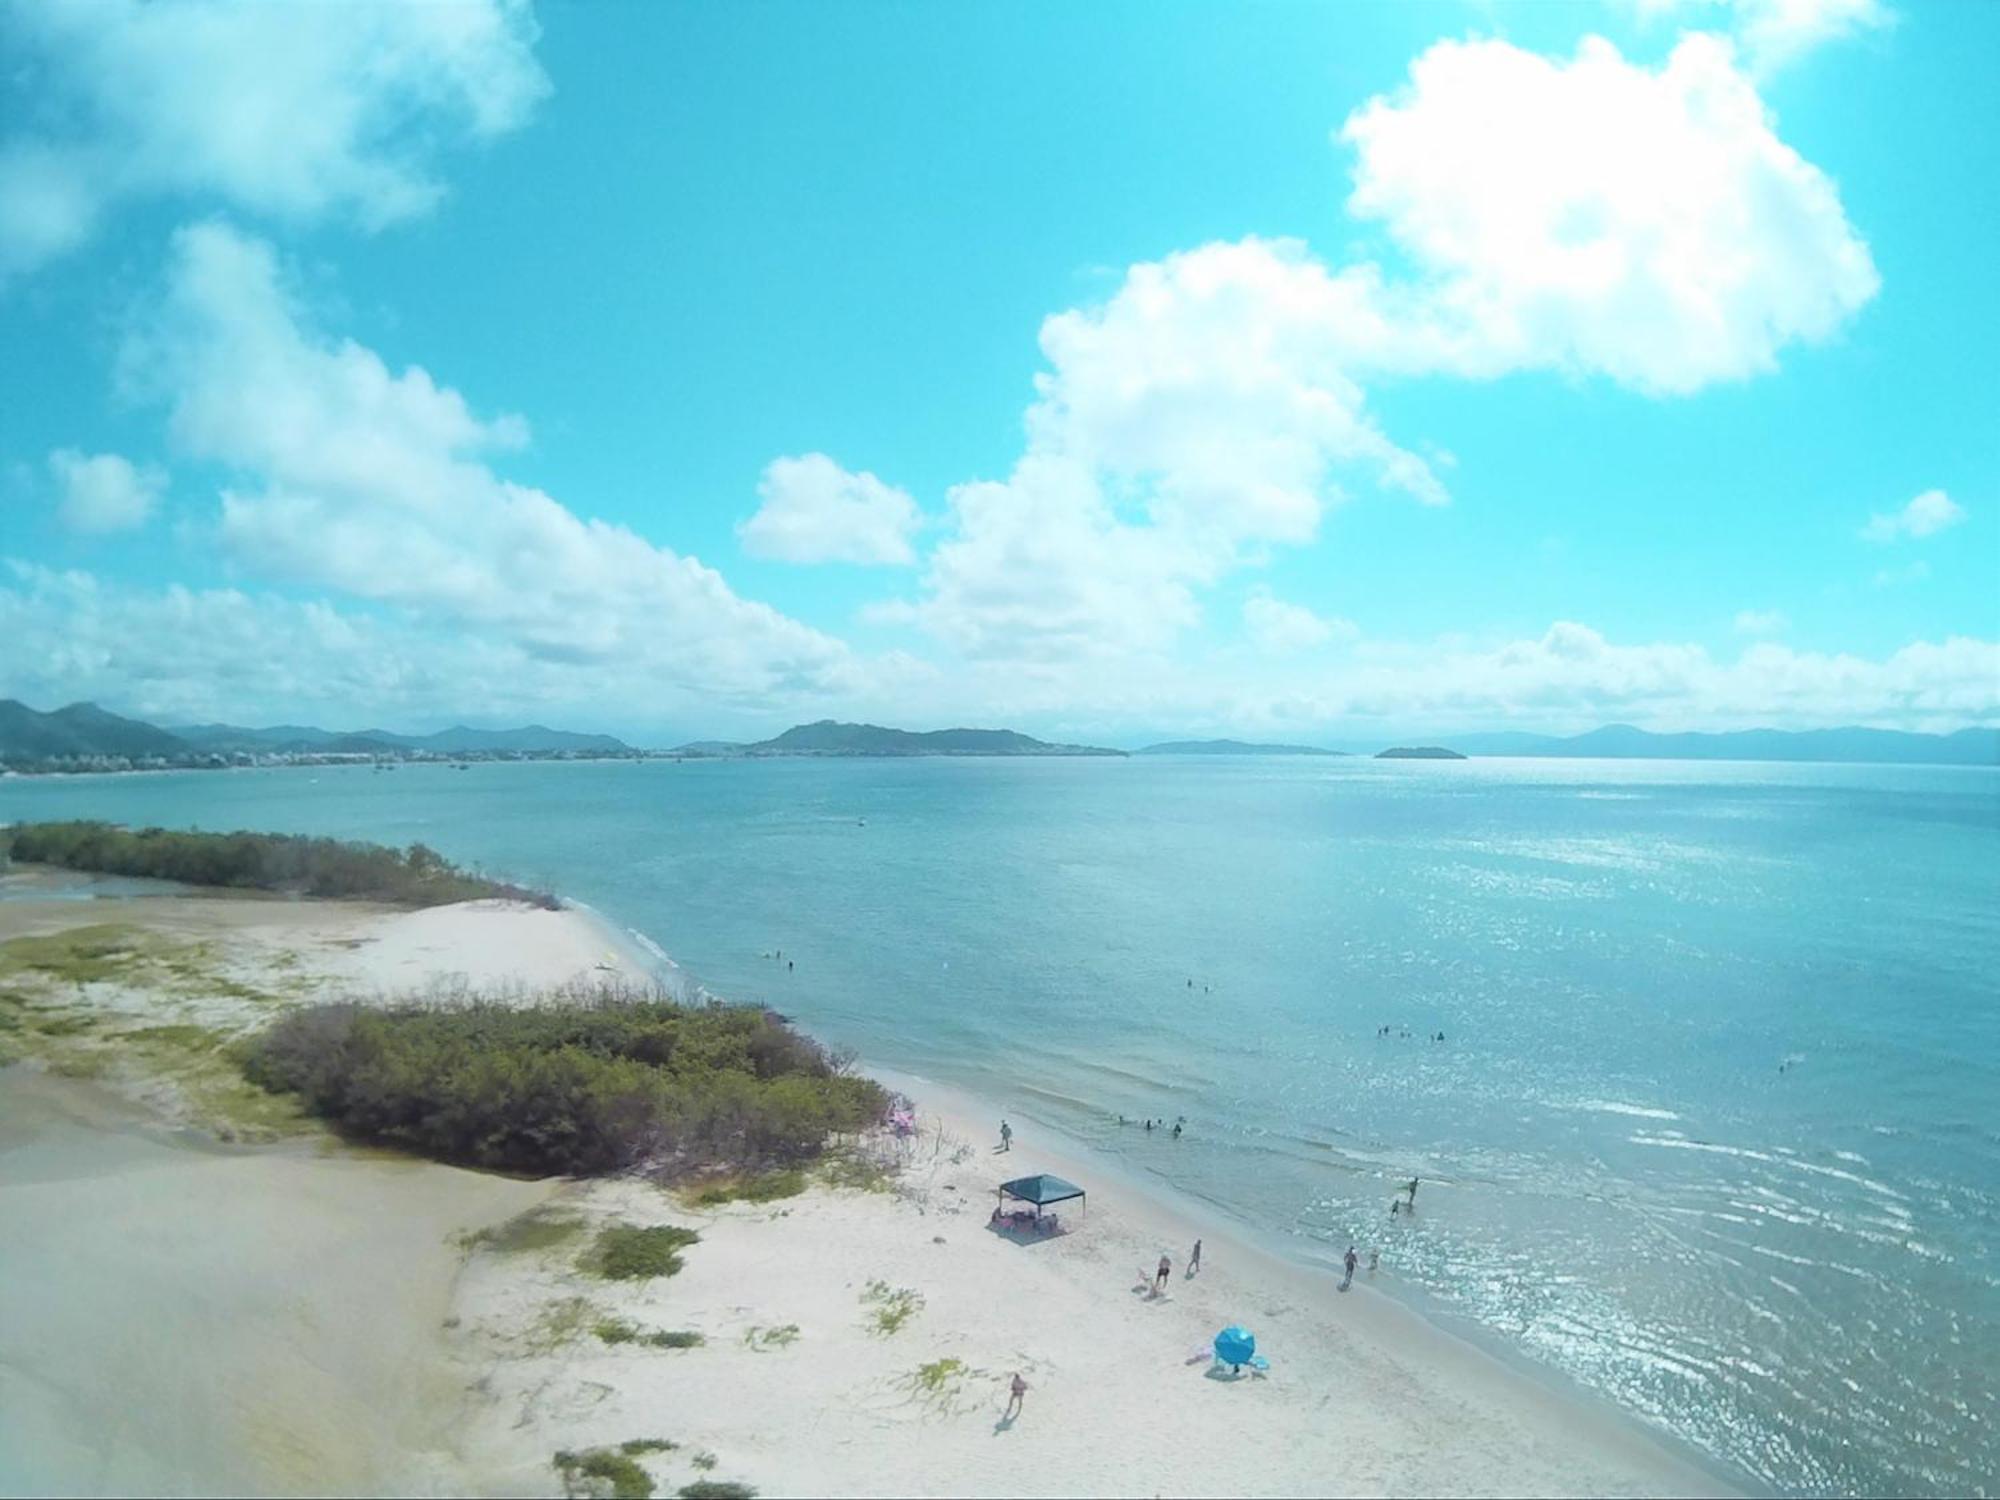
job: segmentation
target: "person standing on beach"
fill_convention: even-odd
[[[1414,1212],[1414,1202],[1419,1184],[1419,1178],[1413,1177],[1408,1186],[1408,1210]]]
[[[1016,1371],[1011,1375],[1009,1399],[1002,1420],[1011,1420],[1019,1415],[1023,1409],[1024,1397],[1028,1387],[1020,1372]]]
[[[1171,1267],[1169,1255],[1163,1253],[1159,1260],[1154,1280],[1154,1295],[1158,1295],[1170,1284],[1171,1274]]]
[[[1011,1140],[1013,1132],[1009,1123],[1004,1118],[1000,1125],[1000,1132],[1001,1148],[1002,1152],[1011,1150]]]
[[[1357,1265],[1358,1257],[1354,1246],[1350,1244],[1345,1253],[1344,1259],[1345,1277],[1339,1288],[1344,1291],[1348,1289],[1351,1284]]]
[[[1202,1241],[1198,1238],[1194,1243],[1191,1253],[1186,1265],[1185,1276],[1189,1278],[1198,1273],[1200,1266],[1202,1247]]]
[[[1367,1271],[1372,1275],[1379,1269],[1380,1257],[1380,1248],[1371,1248],[1368,1259]]]

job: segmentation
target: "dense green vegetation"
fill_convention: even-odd
[[[264,1088],[297,1093],[305,1108],[353,1136],[468,1165],[529,1172],[597,1174],[642,1167],[670,1176],[791,1166],[816,1160],[833,1133],[862,1131],[880,1119],[887,1097],[874,1081],[848,1074],[825,1049],[759,1007],[684,1006],[648,991],[579,996],[573,994],[374,1009],[350,1004],[322,1005],[290,1013],[251,1044],[245,1070]]]
[[[370,899],[417,907],[492,897],[527,900],[553,908],[553,896],[469,874],[420,843],[403,850],[325,838],[245,832],[209,833],[152,828],[133,830],[105,822],[81,821],[16,825],[0,832],[0,852],[16,860],[117,875],[159,878],[194,884],[294,893],[318,897]]]

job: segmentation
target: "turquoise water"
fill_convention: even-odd
[[[1440,1315],[1605,1391],[1741,1472],[1788,1492],[2000,1492],[2000,1003],[2000,773],[1978,769],[1500,761],[1456,763],[1158,758],[545,765],[208,773],[0,782],[0,819],[69,816],[428,841],[453,857],[561,889],[652,937],[716,993],[767,1002],[868,1056],[968,1088],[1162,1178],[1308,1254],[1379,1244],[1386,1269]],[[1119,1114],[1188,1119],[1180,1141],[1117,1124]],[[1391,1193],[1414,1174],[1423,1180],[1415,1219],[1387,1215]]]

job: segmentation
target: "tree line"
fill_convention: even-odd
[[[558,904],[552,895],[466,872],[420,842],[403,849],[318,837],[248,832],[218,833],[147,828],[134,830],[100,820],[19,824],[0,831],[0,856],[83,871],[171,880],[189,884],[282,892],[338,899],[368,899],[416,907],[487,898],[525,900],[551,909]]]

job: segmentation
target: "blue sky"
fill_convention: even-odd
[[[901,6],[144,5],[0,1],[7,102],[0,163],[0,692],[46,708],[81,696],[157,718],[407,725],[540,719],[655,738],[749,732],[821,716],[996,724],[1128,741],[1156,733],[1356,736],[1464,728],[1869,723],[1933,729],[2000,721],[2000,375],[1986,331],[1999,326],[2000,141],[1982,61],[2000,54],[2000,7],[1854,0],[1610,0],[1604,4]]]

